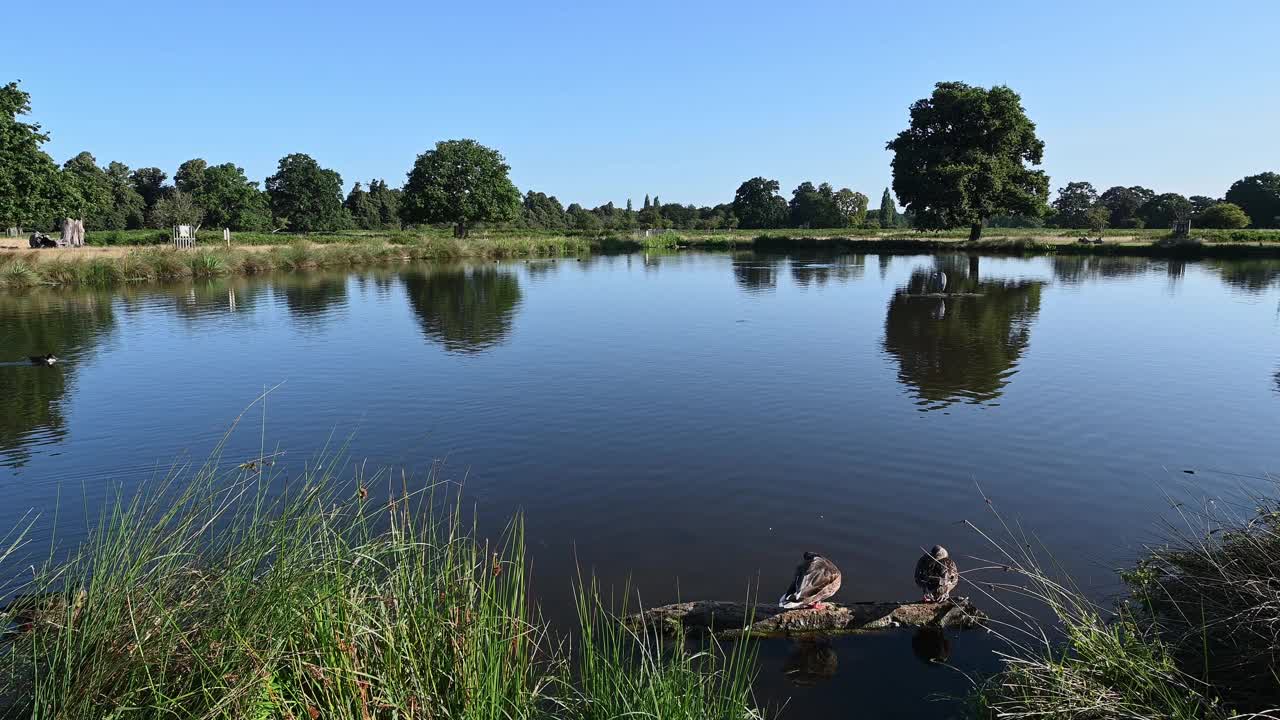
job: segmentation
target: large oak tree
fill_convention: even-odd
[[[286,219],[290,230],[308,232],[340,229],[345,223],[341,176],[335,171],[323,168],[309,155],[299,153],[286,156],[279,161],[277,173],[266,179],[266,190],[270,198],[271,210],[278,219]]]
[[[738,218],[740,227],[751,229],[766,229],[783,227],[789,212],[788,203],[779,195],[780,185],[778,181],[758,176],[742,183],[737,190],[732,205],[734,215]]]
[[[1044,144],[1035,134],[1035,125],[1027,116],[1018,94],[1004,85],[987,89],[958,82],[938,83],[932,95],[911,105],[911,124],[886,146],[895,152],[893,163],[893,190],[913,216],[916,229],[934,230],[970,227],[970,241],[978,239],[987,220],[996,215],[1042,215],[1047,204],[1049,180],[1045,172],[1028,167],[1042,163]]]
[[[470,139],[439,141],[435,148],[419,155],[407,179],[400,205],[400,216],[405,223],[448,223],[453,225],[455,237],[466,237],[468,225],[478,222],[500,222],[514,220],[520,211],[521,195],[508,177],[509,168],[501,154]]]

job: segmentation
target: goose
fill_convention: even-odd
[[[47,355],[31,356],[28,358],[31,363],[37,365],[54,365],[58,360],[58,358],[52,354],[45,354]]]
[[[811,552],[804,552],[802,564],[798,565],[793,582],[785,594],[779,599],[778,605],[784,609],[808,608],[815,609],[825,609],[823,601],[835,594],[841,586],[841,572],[832,561]]]
[[[924,593],[924,601],[929,602],[940,602],[949,598],[950,592],[957,586],[959,579],[958,566],[943,546],[936,545],[920,558],[915,568],[915,581]]]

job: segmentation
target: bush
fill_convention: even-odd
[[[1199,218],[1199,223],[1202,227],[1216,229],[1240,229],[1248,226],[1251,220],[1241,207],[1232,203],[1218,203],[1206,209]]]

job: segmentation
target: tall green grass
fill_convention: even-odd
[[[573,674],[564,643],[556,641],[529,596],[522,523],[518,516],[494,543],[483,540],[464,522],[460,504],[437,483],[414,492],[386,477],[340,481],[337,463],[320,463],[294,479],[271,475],[261,459],[221,472],[215,459],[196,472],[181,471],[109,505],[88,540],[67,559],[40,565],[4,618],[11,630],[0,642],[0,715],[39,718],[227,718],[450,719],[753,718],[748,691],[752,671],[746,650],[730,653],[726,664],[674,644],[655,655],[604,611],[591,588],[578,595],[583,614],[582,672]],[[389,488],[388,502],[370,500],[369,483]]]
[[[982,683],[973,698],[978,717],[1011,719],[1082,718],[1093,720],[1207,720],[1280,717],[1280,502],[1258,498],[1253,512],[1228,516],[1216,502],[1206,514],[1182,528],[1171,527],[1166,543],[1149,548],[1135,568],[1122,574],[1128,590],[1109,608],[1090,601],[1060,570],[1035,542],[1005,525],[1005,539],[991,542],[999,553],[995,565],[1015,574],[1016,582],[989,584],[988,598],[1002,606],[1013,620],[995,628],[1011,645],[1001,656],[1004,670]],[[1057,627],[1042,628],[1024,601],[1051,611]]]
[[[746,640],[735,641],[727,648],[709,639],[697,652],[689,652],[691,641],[680,632],[673,636],[657,628],[630,626],[619,622],[603,605],[595,580],[579,584],[575,602],[582,637],[576,655],[582,700],[574,717],[584,720],[611,720],[631,717],[670,720],[750,720],[764,715],[752,707],[751,684],[756,657],[754,644]]]

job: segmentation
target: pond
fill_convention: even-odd
[[[270,388],[228,440],[225,460],[242,463],[266,445],[286,472],[296,472],[326,452],[346,457],[349,470],[391,467],[423,480],[431,470],[462,483],[490,532],[523,510],[540,601],[553,622],[571,618],[570,583],[579,565],[619,590],[629,581],[648,605],[683,599],[743,599],[754,586],[766,600],[782,593],[803,550],[819,551],[841,565],[846,579],[837,600],[905,600],[918,596],[910,575],[922,548],[941,543],[971,569],[995,552],[967,523],[994,531],[1003,517],[1035,535],[1074,578],[1100,598],[1115,590],[1115,571],[1157,534],[1173,500],[1227,497],[1264,487],[1263,475],[1280,471],[1280,261],[1189,262],[1102,257],[798,256],[681,253],[394,268],[345,273],[296,274],[101,292],[41,290],[0,296],[0,488],[0,529],[36,510],[35,546],[75,542],[106,499],[166,471],[176,460],[202,461],[251,401]],[[795,718],[813,712],[873,718],[955,717],[971,674],[994,670],[998,641],[979,631],[948,636],[949,667],[919,661],[929,650],[907,633],[887,632],[817,646],[763,643],[760,697]],[[63,359],[54,367],[32,367],[22,360],[49,351]]]

